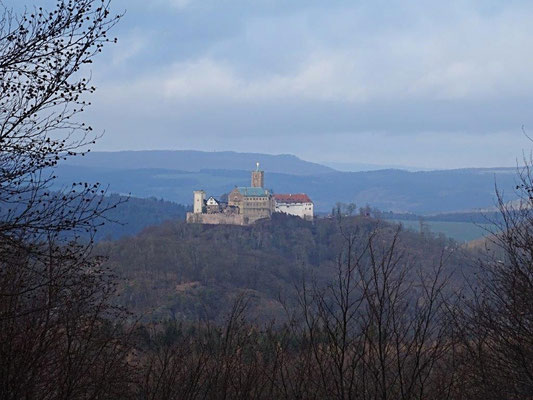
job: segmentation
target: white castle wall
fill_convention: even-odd
[[[308,220],[313,220],[314,212],[314,207],[313,203],[280,203],[276,202],[275,208],[275,212],[283,213],[300,217],[300,218]]]

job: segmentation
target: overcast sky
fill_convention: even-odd
[[[506,0],[389,1],[243,0],[113,0],[114,11],[128,11],[114,33],[120,40],[93,64],[93,80],[98,89],[89,117],[95,128],[107,131],[95,150],[173,149],[222,150],[294,154],[308,160],[440,168],[479,166],[511,166],[532,146],[522,133],[522,125],[533,135],[533,2]]]

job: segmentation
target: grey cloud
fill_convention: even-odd
[[[89,116],[95,126],[107,127],[108,136],[99,144],[100,148],[200,148],[251,151],[290,152],[311,157],[321,157],[326,143],[328,157],[350,162],[350,157],[370,157],[391,165],[407,161],[422,164],[433,162],[449,167],[476,164],[510,164],[528,144],[520,134],[520,125],[533,126],[531,115],[533,76],[530,72],[533,62],[532,25],[533,3],[516,1],[429,2],[381,1],[249,1],[192,0],[173,8],[168,0],[154,2],[115,0],[115,8],[130,8],[116,35],[124,37],[124,47],[109,51],[108,61],[126,55],[124,65],[95,67],[94,76],[101,90],[93,100],[97,104]],[[365,145],[372,137],[371,154],[351,150]],[[150,42],[140,48],[134,38],[145,33]],[[458,155],[455,160],[447,159],[447,152]],[[514,142],[504,145],[510,134]]]

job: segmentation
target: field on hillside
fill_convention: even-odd
[[[424,220],[423,224],[427,226],[432,233],[441,233],[459,242],[467,242],[481,238],[490,233],[490,231],[495,229],[495,225],[489,224],[480,224],[468,222],[458,222],[438,221]],[[400,220],[397,219],[388,221],[402,224],[407,229],[419,232],[421,227],[420,221],[410,220]]]

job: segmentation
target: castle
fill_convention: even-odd
[[[257,168],[252,173],[250,187],[235,187],[227,196],[227,201],[223,201],[212,196],[206,199],[206,193],[202,190],[194,191],[193,204],[193,213],[187,213],[187,223],[214,224],[249,225],[261,219],[271,218],[273,212],[279,212],[294,215],[307,220],[313,220],[314,212],[314,204],[306,194],[271,194],[264,186],[264,171],[259,169],[259,162]]]

